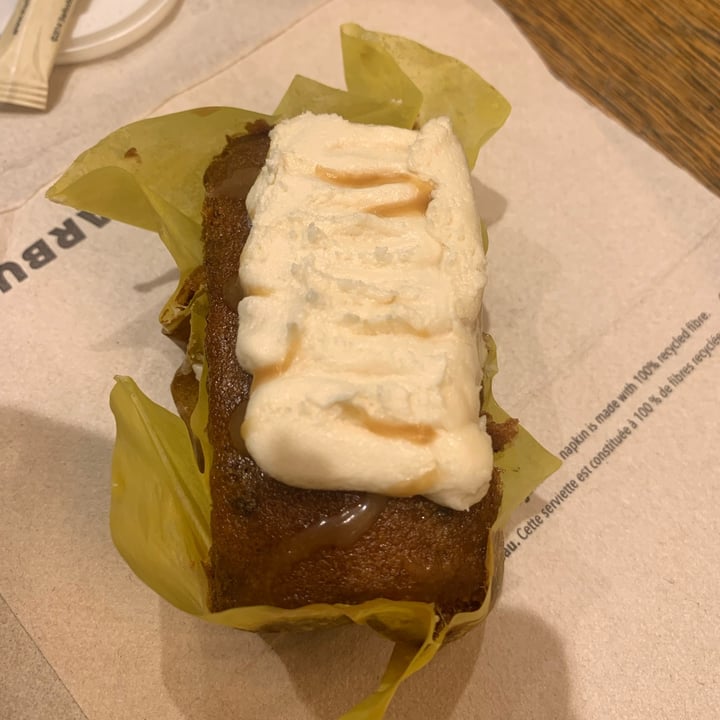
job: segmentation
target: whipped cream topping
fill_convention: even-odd
[[[394,496],[422,495],[454,509],[467,509],[486,494],[493,466],[492,445],[478,410],[485,350],[478,326],[486,277],[485,261],[468,169],[462,150],[447,119],[430,120],[420,131],[349,123],[338,116],[306,114],[278,124],[272,131],[268,159],[246,201],[253,226],[240,260],[239,276],[244,295],[238,306],[237,357],[242,367],[254,376],[241,433],[248,451],[261,468],[283,483],[304,488],[365,491]]]

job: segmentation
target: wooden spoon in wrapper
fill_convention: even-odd
[[[78,0],[19,0],[0,38],[0,102],[44,110],[47,105],[49,79],[55,63],[55,59],[76,6]]]

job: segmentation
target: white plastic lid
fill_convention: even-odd
[[[94,60],[125,48],[144,37],[153,30],[166,18],[177,3],[176,0],[94,0],[79,0],[74,15],[73,26],[65,38],[56,58],[56,64],[69,64]],[[16,0],[0,0],[0,27],[4,27],[15,8]]]

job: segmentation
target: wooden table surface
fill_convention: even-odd
[[[688,171],[714,192],[720,194],[720,0],[497,0],[512,16],[554,73],[563,81]]]

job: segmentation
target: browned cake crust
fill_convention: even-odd
[[[269,144],[267,132],[231,139],[222,154],[212,162],[205,175],[204,236],[209,308],[206,336],[209,403],[209,438],[214,451],[210,478],[212,503],[211,525],[212,541],[208,568],[211,610],[218,611],[238,606],[263,605],[292,608],[314,603],[357,603],[378,598],[435,602],[441,615],[476,609],[485,597],[485,560],[489,530],[497,514],[502,490],[497,472],[486,498],[466,512],[454,511],[419,496],[388,499],[374,523],[352,544],[346,547],[327,545],[314,548],[307,544],[308,530],[362,502],[365,495],[349,492],[299,490],[281,483],[264,473],[244,451],[236,438],[252,379],[236,362],[237,314],[227,296],[233,294],[240,253],[248,235],[250,223],[245,206],[246,195],[264,162]]]

